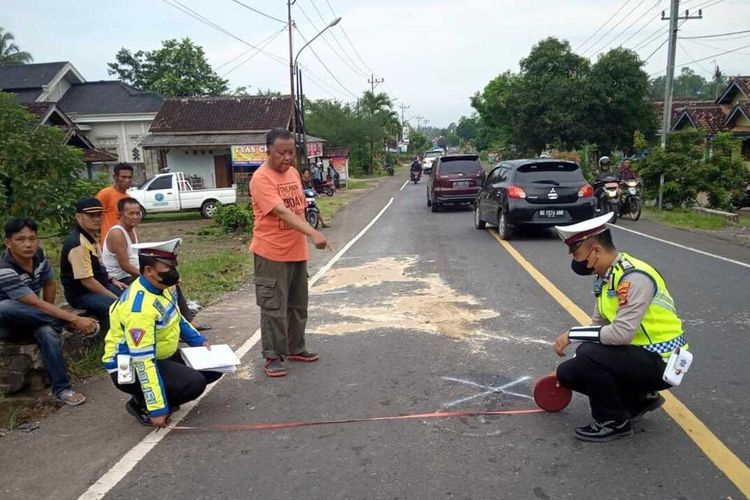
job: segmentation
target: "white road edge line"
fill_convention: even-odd
[[[406,180],[399,190],[400,191],[401,191],[407,186],[410,181],[408,180]]]
[[[630,229],[615,225],[608,224],[608,226],[638,235],[647,238],[680,248],[686,250],[706,256],[741,266],[748,268],[750,268],[750,264],[717,255],[680,244]]]
[[[77,500],[99,500],[112,490],[161,440],[169,434],[171,428],[166,428],[158,432],[156,430],[152,431],[130,450],[103,475],[88,488],[83,494],[79,496]],[[382,216],[392,204],[395,198],[391,198],[382,210],[322,268],[309,280],[309,287],[313,286]],[[184,405],[181,410],[172,415],[172,426],[177,424],[219,383],[217,382],[207,387],[203,394],[195,400]],[[261,337],[259,329],[236,350],[237,357],[241,359],[257,344]]]

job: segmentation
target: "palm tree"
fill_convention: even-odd
[[[370,148],[370,163],[368,166],[368,173],[374,172],[374,146],[376,130],[378,123],[382,131],[387,135],[386,125],[388,114],[392,112],[392,102],[388,95],[384,93],[380,93],[376,94],[371,91],[365,91],[358,104],[359,109],[366,114],[369,119],[371,125],[370,138],[369,144]]]
[[[33,61],[31,54],[25,51],[20,51],[19,47],[14,42],[15,38],[12,33],[4,31],[2,27],[0,27],[0,65],[15,64],[25,64]]]

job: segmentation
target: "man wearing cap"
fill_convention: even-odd
[[[148,426],[165,427],[168,423],[168,416],[180,405],[195,399],[202,394],[208,384],[218,380],[222,373],[207,371],[198,371],[186,366],[178,351],[178,343],[182,341],[191,346],[210,346],[209,342],[180,314],[173,286],[180,280],[177,268],[177,255],[181,238],[166,242],[133,244],[139,253],[139,267],[140,275],[124,292],[110,312],[110,328],[106,336],[103,363],[116,387],[133,397],[126,404],[126,410],[142,424]],[[118,368],[123,371],[123,364],[125,370],[133,374],[133,380],[129,382],[118,379]]]
[[[688,349],[681,322],[663,277],[650,265],[615,248],[610,230],[605,226],[613,214],[607,214],[570,226],[556,226],[557,231],[568,246],[572,259],[571,268],[578,275],[595,275],[594,290],[596,305],[592,326],[574,327],[557,338],[554,351],[560,356],[565,356],[564,350],[572,342],[579,343],[575,357],[558,365],[557,376],[560,385],[589,396],[594,423],[575,429],[576,438],[586,441],[602,442],[633,436],[632,423],[648,412],[659,408],[665,400],[656,392],[670,387],[662,378],[668,358],[677,347]]]
[[[305,219],[306,198],[302,190],[300,175],[294,167],[295,149],[294,136],[287,129],[274,129],[267,134],[268,159],[253,175],[250,185],[255,221],[252,243],[250,249],[254,254],[256,300],[261,309],[262,354],[265,359],[264,366],[265,374],[270,377],[280,377],[288,374],[281,361],[286,357],[291,361],[313,362],[318,360],[318,354],[307,351],[305,343],[305,330],[307,318],[308,296],[307,268],[308,252],[306,236],[310,237],[316,248],[323,249],[330,248],[325,236],[310,226]]]
[[[84,310],[106,322],[110,306],[127,286],[123,283],[110,277],[100,260],[100,248],[98,242],[98,233],[101,228],[103,208],[100,201],[95,198],[83,198],[76,203],[75,227],[64,243],[60,260],[61,272],[60,276],[66,299],[71,306]]]

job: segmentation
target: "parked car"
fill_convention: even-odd
[[[433,212],[437,212],[443,204],[470,203],[474,201],[484,179],[484,171],[477,155],[458,155],[446,155],[436,159],[427,184],[427,206],[431,207]]]
[[[594,217],[594,199],[592,186],[587,183],[579,166],[574,162],[552,159],[526,159],[501,162],[490,171],[477,196],[474,206],[474,224],[477,229],[482,229],[489,223],[497,226],[499,235],[503,240],[511,237],[512,229],[524,226],[548,227],[555,225],[575,223]]]
[[[442,149],[435,149],[424,152],[422,164],[423,170],[423,175],[429,175],[433,167],[435,160],[440,157],[444,154]]]
[[[194,189],[190,183],[185,177],[183,172],[170,172],[156,175],[139,187],[129,189],[128,194],[139,202],[144,216],[148,213],[174,212],[199,210],[204,218],[212,218],[218,204],[236,204],[236,191],[234,187],[228,188],[206,189]]]

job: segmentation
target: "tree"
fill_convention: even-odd
[[[409,139],[408,152],[415,154],[422,154],[429,146],[430,142],[426,136],[421,133],[417,131],[411,131],[409,134]]]
[[[4,30],[1,26],[0,28],[0,65],[15,64],[24,64],[32,62],[33,58],[29,52],[21,51],[18,46],[14,42],[15,38],[13,34]]]
[[[157,92],[169,96],[216,96],[228,92],[228,81],[219,77],[207,62],[203,48],[194,44],[188,37],[178,41],[174,39],[163,41],[161,49],[145,52],[140,50],[134,53],[124,47],[116,54],[116,62],[108,64],[108,73],[117,77],[139,89]]]
[[[673,95],[677,99],[682,98],[706,100],[713,100],[716,96],[717,91],[721,90],[727,83],[727,79],[717,67],[714,77],[712,81],[708,81],[688,67],[683,67],[680,72],[675,78],[674,82]],[[666,76],[661,76],[649,81],[649,94],[651,99],[661,101],[664,99]]]
[[[39,119],[17,103],[13,94],[0,92],[0,215],[0,219],[18,216],[28,216],[57,227],[63,226],[72,218],[75,200],[82,195],[92,196],[95,191],[87,192],[85,183],[78,176],[83,167],[80,150],[67,145],[65,132],[58,128],[39,124]]]
[[[643,70],[644,64],[635,52],[622,48],[611,49],[599,59],[590,69],[587,102],[587,116],[580,118],[586,120],[589,133],[586,137],[589,142],[596,142],[600,147],[600,152],[606,154],[612,151],[629,149],[635,131],[640,130],[649,133],[657,128],[656,120],[648,93],[649,87],[648,76]]]

